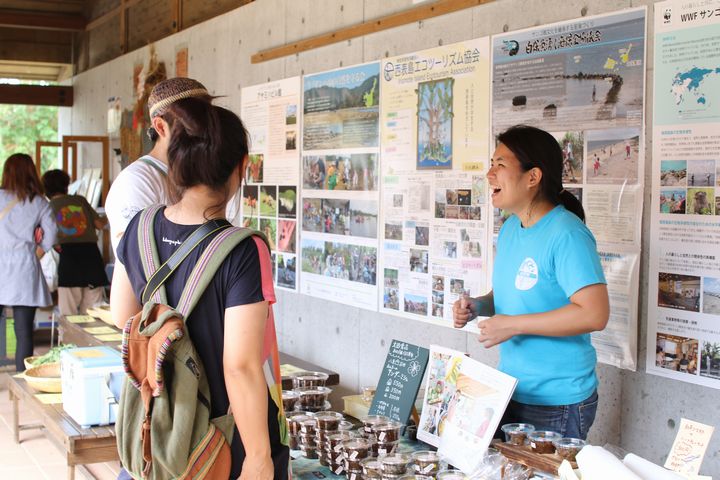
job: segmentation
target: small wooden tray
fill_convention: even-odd
[[[555,453],[551,454],[542,454],[533,452],[529,445],[520,446],[498,441],[494,441],[491,446],[496,448],[502,455],[511,460],[542,472],[547,472],[556,475],[563,460],[560,456]],[[570,462],[573,469],[577,468],[576,462]]]

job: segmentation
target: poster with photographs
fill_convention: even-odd
[[[720,38],[720,16],[707,13],[720,11],[720,0],[710,0],[701,4],[675,1],[660,2],[655,5],[654,103],[651,222],[650,231],[647,360],[647,373],[720,389],[720,258],[718,254],[718,239],[720,232],[720,111],[720,58],[704,53],[715,50]]]
[[[298,242],[299,236],[298,219],[299,185],[300,177],[298,136],[299,132],[300,77],[243,88],[241,100],[241,117],[249,133],[250,151],[248,164],[244,173],[244,184],[241,189],[240,214],[235,223],[259,230],[265,234],[270,244],[273,262],[273,272],[276,287],[294,291],[298,290],[297,273]]]
[[[536,126],[550,132],[556,139],[561,151],[563,187],[582,202],[586,217],[586,223],[596,238],[611,296],[611,317],[607,330],[593,335],[593,342],[601,362],[632,370],[637,368],[637,310],[643,200],[644,142],[644,124],[646,8],[642,7],[531,28],[494,36],[492,42],[492,131],[495,136],[515,125],[522,124]],[[493,217],[493,232],[496,236],[509,214],[495,210]]]
[[[379,136],[378,131],[380,91],[378,62],[305,76],[303,84],[303,115],[301,177],[302,181],[301,216],[301,274],[300,291],[305,294],[377,311],[377,264],[379,209]]]
[[[452,327],[452,304],[464,293],[475,296],[485,293],[487,286],[488,231],[489,217],[485,173],[488,163],[489,144],[488,105],[489,41],[486,37],[382,60],[381,97],[382,204],[381,237],[381,312]]]
[[[485,365],[468,357],[464,353],[431,344],[422,410],[418,430],[418,439],[439,448],[438,452],[450,463],[467,474],[472,473],[482,459],[500,422],[517,383],[517,379]]]

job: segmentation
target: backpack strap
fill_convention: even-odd
[[[157,250],[157,245],[154,236],[154,221],[157,214],[163,207],[162,205],[153,205],[143,210],[140,215],[139,225],[137,230],[139,250],[143,268],[146,278],[151,278],[158,269],[160,265],[159,256]],[[164,287],[154,290],[153,300],[157,303],[167,303]]]
[[[141,300],[143,304],[149,301],[187,256],[207,238],[219,232],[232,226],[226,219],[214,219],[206,222],[196,229],[165,262],[154,273],[149,279],[143,292]]]
[[[253,235],[260,237],[267,244],[266,236],[258,231],[247,228],[230,227],[220,232],[205,249],[188,279],[177,306],[176,311],[183,315],[185,322],[222,263],[234,248],[247,238]]]

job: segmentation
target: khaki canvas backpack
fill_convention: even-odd
[[[257,235],[267,242],[261,232],[233,227],[225,220],[213,220],[199,227],[164,264],[160,266],[153,231],[154,218],[162,207],[152,206],[141,213],[138,230],[140,254],[148,283],[142,295],[143,310],[128,320],[123,333],[122,356],[127,375],[122,391],[116,429],[119,454],[124,468],[136,479],[160,480],[173,479],[228,479],[231,467],[230,445],[234,429],[234,420],[231,414],[211,419],[209,386],[202,363],[185,328],[185,322],[224,259],[238,244],[251,235]],[[168,306],[163,283],[180,263],[205,239],[213,237],[194,267],[176,307]]]

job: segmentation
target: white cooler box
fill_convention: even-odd
[[[117,350],[106,346],[69,349],[61,352],[61,375],[63,408],[74,420],[84,428],[94,425],[107,425],[115,422],[122,383],[125,375],[120,354]]]

